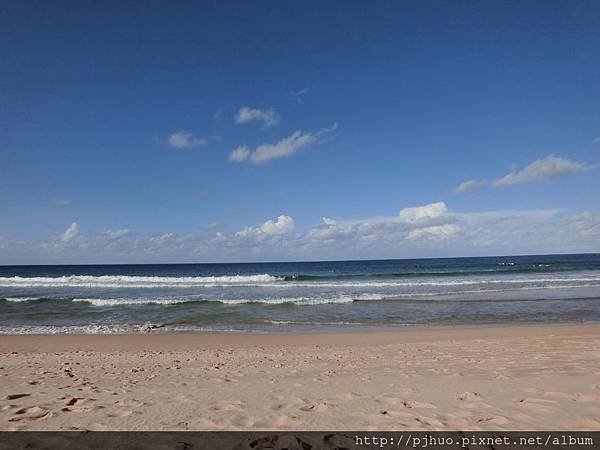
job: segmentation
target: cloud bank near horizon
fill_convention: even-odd
[[[108,230],[101,233],[87,234],[78,222],[69,225],[64,232],[41,242],[12,241],[0,237],[0,262],[4,264],[53,262],[68,263],[113,262],[209,262],[401,258],[493,255],[498,254],[574,253],[600,250],[600,211],[582,211],[569,214],[559,209],[496,210],[481,212],[454,212],[443,201],[420,206],[403,208],[396,215],[347,220],[324,217],[319,223],[299,231],[292,216],[287,214],[235,231],[216,231],[204,228],[198,233],[182,234],[171,232],[141,237],[126,229]]]

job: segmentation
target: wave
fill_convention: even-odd
[[[284,281],[307,281],[330,280],[338,279],[342,280],[368,278],[401,278],[446,277],[467,276],[490,275],[524,274],[541,273],[558,273],[571,272],[585,270],[598,270],[600,267],[596,266],[584,268],[571,266],[561,267],[552,264],[536,263],[527,264],[526,266],[516,265],[513,263],[497,263],[498,267],[458,270],[432,270],[416,271],[369,273],[325,275],[303,274],[283,275]]]
[[[5,297],[4,300],[11,302],[23,302],[38,301],[43,299],[39,297]]]
[[[220,303],[225,305],[254,304],[280,305],[284,304],[305,305],[314,305],[334,303],[350,303],[359,298],[362,300],[382,300],[383,296],[373,295],[372,297],[366,296],[351,296],[341,295],[332,297],[292,297],[249,299],[223,299],[201,298],[164,299],[142,298],[76,298],[72,300],[73,302],[86,303],[92,306],[103,307],[133,305],[170,305],[186,303]]]
[[[216,276],[204,277],[154,277],[132,276],[73,276],[51,277],[0,277],[0,287],[19,287],[23,288],[40,287],[119,288],[199,288],[222,287],[262,287],[273,288],[300,287],[339,288],[350,287],[354,288],[367,287],[432,287],[511,284],[549,284],[581,282],[600,282],[600,274],[566,277],[538,277],[534,278],[522,277],[513,278],[497,277],[493,278],[479,276],[466,279],[403,280],[383,279],[335,281],[327,279],[302,282],[298,280],[294,281],[288,277],[280,277],[267,274],[255,275]]]
[[[88,325],[24,325],[11,327],[9,326],[0,326],[0,335],[35,335],[39,334],[44,335],[50,334],[54,335],[59,334],[120,334],[143,333],[148,331],[147,324],[92,324]],[[206,331],[201,329],[197,331]]]
[[[113,287],[120,288],[124,287],[137,288],[168,287],[191,287],[217,285],[251,285],[255,283],[272,283],[283,279],[267,274],[254,275],[215,276],[199,277],[176,277],[108,275],[99,276],[77,275],[54,277],[0,277],[0,286],[5,287]]]
[[[71,301],[78,303],[86,303],[95,306],[103,307],[104,306],[138,305],[149,305],[153,304],[166,305],[191,302],[199,300],[183,299],[153,299],[143,298],[139,299],[125,298],[111,298],[107,299],[93,298],[76,298]]]
[[[580,277],[552,278],[510,278],[506,279],[500,278],[475,278],[459,280],[414,281],[381,281],[377,280],[369,281],[347,282],[342,282],[288,283],[284,285],[294,287],[411,287],[428,286],[433,287],[478,285],[497,284],[519,284],[581,282],[600,282],[600,275],[592,276]]]

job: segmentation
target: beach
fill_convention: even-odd
[[[355,333],[166,333],[91,335],[5,335],[0,338],[0,430],[465,430],[596,430],[600,424],[600,324],[572,325],[521,325],[461,328],[417,328],[391,332]]]

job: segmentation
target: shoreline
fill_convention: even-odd
[[[547,335],[567,335],[582,334],[600,336],[600,323],[561,323],[557,324],[525,324],[456,326],[419,328],[409,327],[392,331],[376,331],[277,332],[273,333],[217,331],[205,332],[196,331],[140,333],[88,334],[8,334],[0,336],[0,354],[15,351],[40,353],[62,351],[137,351],[145,349],[176,350],[187,350],[211,348],[217,346],[228,346],[238,348],[264,346],[291,346],[298,347],[319,345],[326,346],[352,346],[387,345],[397,343],[433,342],[449,340],[461,340],[512,337],[537,337]]]

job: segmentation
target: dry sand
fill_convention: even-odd
[[[402,430],[534,430],[550,429],[595,430],[600,429],[600,325],[567,325],[563,326],[525,326],[373,333],[259,335],[239,334],[167,334],[91,336],[0,336],[0,430]]]

